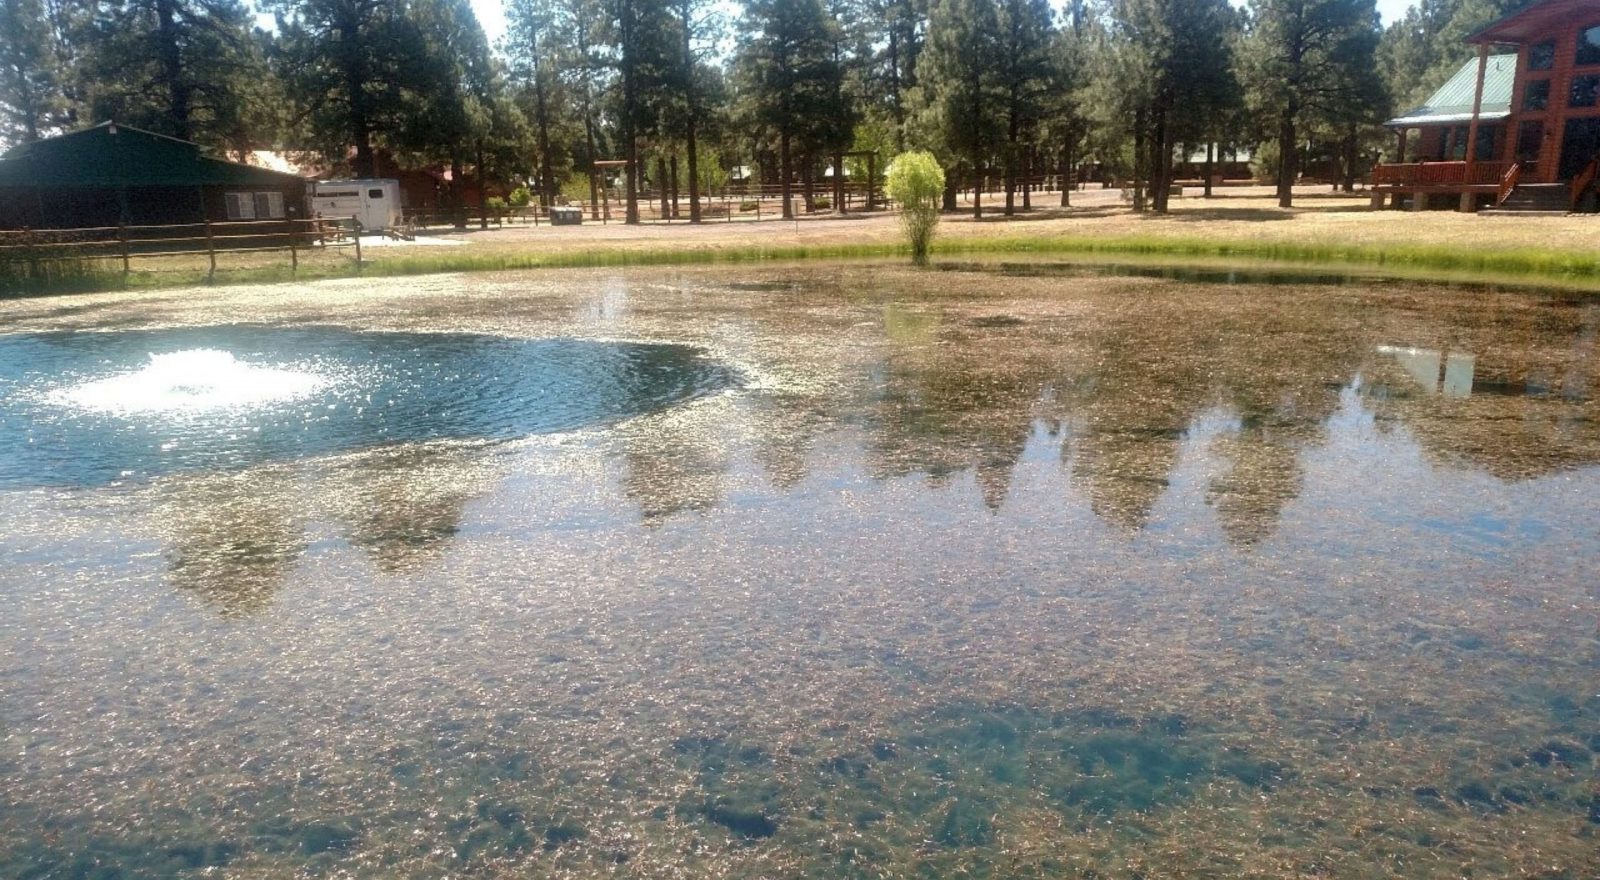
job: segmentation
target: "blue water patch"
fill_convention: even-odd
[[[230,326],[142,331],[22,334],[0,337],[0,487],[101,485],[178,471],[241,468],[255,463],[312,456],[390,443],[454,439],[506,439],[613,423],[733,386],[737,376],[695,347],[570,339],[521,339],[477,334],[360,332],[330,327],[287,328]]]

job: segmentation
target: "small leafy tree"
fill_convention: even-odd
[[[940,203],[945,183],[945,174],[932,153],[917,151],[904,153],[895,157],[888,170],[886,189],[888,196],[900,205],[900,219],[912,249],[913,263],[926,266],[931,241],[940,216]]]

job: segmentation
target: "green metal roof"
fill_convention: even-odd
[[[110,188],[144,186],[203,186],[207,185],[280,186],[301,181],[297,176],[204,156],[199,145],[111,122],[80,131],[17,146],[0,158],[0,188],[43,187]]]
[[[1453,76],[1421,106],[1385,123],[1388,127],[1412,127],[1421,125],[1458,123],[1471,120],[1476,89],[1478,61],[1474,59],[1463,64]],[[1509,115],[1518,57],[1515,53],[1489,56],[1484,75],[1484,85],[1480,119],[1502,119]]]

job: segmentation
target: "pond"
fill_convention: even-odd
[[[516,274],[111,295],[0,303],[0,554],[0,877],[510,876],[1497,877],[1591,878],[1600,872],[1600,532],[1600,302],[1560,295],[1366,282],[1164,277],[958,265],[931,272],[856,264]]]

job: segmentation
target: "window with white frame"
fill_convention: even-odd
[[[254,220],[256,216],[255,209],[255,202],[251,193],[228,192],[224,194],[227,220],[233,221]]]
[[[283,193],[276,191],[262,192],[230,192],[224,194],[227,219],[231,221],[243,221],[263,219],[281,219],[285,217],[285,207]]]

